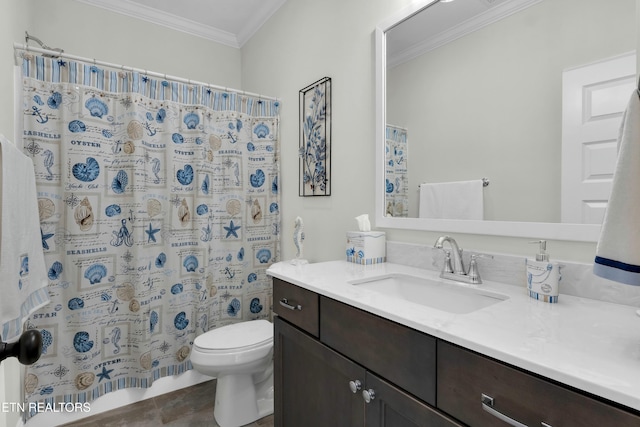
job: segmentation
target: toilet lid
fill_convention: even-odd
[[[266,320],[256,320],[254,321],[248,321],[229,325],[209,331],[195,338],[194,345],[202,349],[221,350],[253,346],[273,339],[273,327],[272,323]]]

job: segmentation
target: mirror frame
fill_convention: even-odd
[[[385,193],[384,189],[385,171],[385,135],[386,113],[386,32],[395,26],[439,0],[420,0],[406,7],[397,13],[379,23],[375,30],[375,71],[376,99],[375,120],[376,134],[375,201],[375,224],[377,228],[407,229],[425,231],[448,232],[542,239],[590,242],[597,242],[599,238],[601,225],[589,224],[502,221],[432,219],[420,218],[397,218],[385,216]]]

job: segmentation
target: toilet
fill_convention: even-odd
[[[224,326],[207,332],[195,338],[191,355],[191,362],[195,370],[203,374],[217,378],[214,412],[215,421],[222,427],[237,427],[248,424],[273,413],[273,324],[266,320],[254,320]]]

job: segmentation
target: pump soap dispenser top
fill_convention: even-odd
[[[539,243],[539,251],[536,255],[535,261],[528,259],[525,260],[526,264],[526,271],[527,289],[530,297],[542,301],[550,303],[558,303],[560,273],[559,275],[559,265],[549,261],[549,256],[546,251],[546,240],[531,241],[530,243]]]

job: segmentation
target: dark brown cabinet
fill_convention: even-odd
[[[597,426],[640,427],[640,413],[605,401],[538,376],[348,305],[274,278],[275,341],[274,346],[275,425],[279,427],[360,427],[446,427],[466,425],[472,427],[496,426],[587,427]]]

